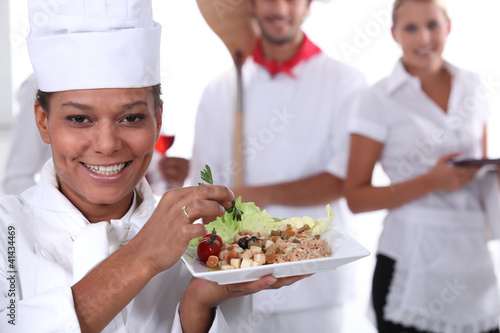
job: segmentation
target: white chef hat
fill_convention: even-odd
[[[161,26],[153,20],[151,0],[29,0],[30,33],[27,38],[28,52],[41,90],[48,92],[82,89],[146,87],[160,83],[160,44]]]

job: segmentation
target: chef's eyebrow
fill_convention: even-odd
[[[92,107],[88,105],[74,102],[67,102],[62,104],[62,106],[71,107],[73,107],[82,110],[87,111],[92,109]],[[122,105],[122,109],[131,109],[138,106],[148,106],[147,102],[141,101],[134,101],[136,102],[129,103]]]
[[[147,103],[141,100],[139,101],[137,101],[123,105],[122,108],[123,109],[131,109],[137,106],[146,106],[147,108],[148,104]]]
[[[92,107],[88,105],[83,104],[74,102],[67,102],[62,104],[62,106],[64,106],[76,108],[78,109],[87,111],[92,109]]]

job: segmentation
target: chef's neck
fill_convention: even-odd
[[[85,204],[82,204],[77,207],[87,219],[91,223],[96,223],[106,221],[109,223],[112,220],[120,219],[126,215],[130,208],[133,201],[133,192],[131,197],[126,197],[118,203],[109,205],[107,204],[93,204],[89,205]]]
[[[264,37],[261,40],[261,45],[262,51],[266,59],[269,59],[279,63],[283,62],[293,57],[296,53],[302,44],[305,37],[304,33],[301,30],[292,40],[288,42],[283,44],[279,44],[273,43]]]

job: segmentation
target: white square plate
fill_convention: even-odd
[[[312,259],[293,262],[272,264],[240,269],[211,271],[207,266],[195,258],[195,255],[186,251],[182,257],[182,260],[193,276],[204,279],[216,282],[221,285],[226,284],[239,283],[257,280],[262,277],[271,274],[278,278],[283,277],[322,272],[334,270],[338,267],[349,263],[364,257],[368,256],[370,252],[337,226],[333,223],[329,228],[322,236],[323,239],[327,240],[333,251],[333,255],[327,258]]]

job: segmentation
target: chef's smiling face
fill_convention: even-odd
[[[84,213],[90,209],[104,206],[110,209],[127,210],[132,198],[134,188],[147,171],[161,127],[161,106],[155,111],[155,99],[151,88],[135,88],[131,89],[103,89],[56,92],[50,96],[47,114],[39,104],[35,105],[37,122],[43,141],[52,145],[52,154],[61,192],[78,208]]]
[[[398,10],[395,17],[396,21],[392,29],[392,33],[395,40],[401,46],[403,53],[403,60],[407,68],[411,71],[412,69],[429,71],[435,71],[441,69],[443,61],[442,55],[447,37],[450,31],[450,22],[442,8],[430,1],[406,1]]]
[[[301,26],[305,17],[309,12],[311,0],[251,0],[250,4],[251,10],[261,29],[263,37],[273,44],[281,45],[289,42],[295,39],[300,31]]]

